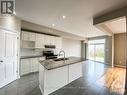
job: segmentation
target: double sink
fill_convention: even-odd
[[[58,59],[53,59],[53,61],[62,61],[69,60],[69,58],[56,58]]]

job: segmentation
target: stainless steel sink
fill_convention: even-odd
[[[54,61],[60,61],[69,60],[69,58],[59,58],[57,59],[52,60]]]

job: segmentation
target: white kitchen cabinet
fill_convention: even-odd
[[[44,91],[45,94],[43,95],[47,95],[60,88],[68,84],[68,66],[63,66],[65,67],[61,67],[56,69],[45,71],[44,72],[45,77],[44,75],[44,82],[45,80],[44,84],[44,88],[46,88]]]
[[[29,42],[30,45],[32,44],[32,46],[29,47],[35,48],[33,47],[38,48],[44,48],[45,45],[55,45],[57,49],[61,49],[62,47],[62,38],[60,37],[53,36],[42,34],[34,33],[23,31],[22,32],[22,37],[21,37],[23,41],[27,41],[27,44]],[[27,45],[23,44],[22,46],[24,46],[25,45],[26,48],[27,46]],[[33,41],[32,42],[31,44],[29,41]]]
[[[49,36],[50,40],[50,45],[55,45],[55,36]]]
[[[45,60],[45,58],[43,57],[40,57],[36,58],[31,58],[25,59],[21,59],[20,66],[20,74],[21,76],[24,75],[34,72],[38,72],[39,70],[39,63],[40,65],[39,61],[41,60]]]
[[[21,39],[27,41],[35,41],[36,39],[36,34],[31,32],[23,31],[22,30],[22,35]]]
[[[29,62],[30,66],[30,72],[38,72],[39,70],[39,65],[38,58],[33,58],[29,59],[30,63]]]
[[[50,95],[48,94],[52,93],[57,90],[63,87],[73,81],[81,77],[82,77],[82,62],[78,62],[80,63],[71,64],[66,66],[60,67],[53,69],[47,70],[43,65],[39,64],[39,86],[41,91],[43,95]]]
[[[22,31],[22,34],[21,39],[24,40],[28,41],[29,39],[29,33],[25,31]]]
[[[30,73],[30,68],[29,59],[21,59],[20,70],[20,75],[24,75]]]
[[[45,39],[43,34],[36,34],[36,38],[35,47],[38,48],[44,48],[45,42],[44,44],[44,39]]]
[[[80,77],[82,77],[82,62],[80,62],[75,64],[69,65],[69,83],[79,78]]]
[[[36,39],[36,33],[33,33],[29,32],[29,41],[35,41]]]
[[[51,37],[50,39],[51,36],[47,35],[44,35],[44,44],[46,45],[50,45],[51,43],[51,39],[50,41]]]

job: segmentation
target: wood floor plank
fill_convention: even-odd
[[[102,85],[110,89],[111,91],[116,92],[122,94],[124,93],[125,83],[125,76],[126,70],[123,68],[118,68],[114,67],[116,68],[111,68],[107,69],[106,73],[96,82],[100,85]]]

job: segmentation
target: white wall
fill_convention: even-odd
[[[21,20],[18,18],[14,16],[2,16],[4,17],[0,16],[0,27],[8,29],[13,31],[14,30],[20,32],[21,28]]]
[[[62,47],[66,54],[66,57],[73,56],[77,57],[81,57],[81,41],[72,39],[64,38],[62,40]]]

